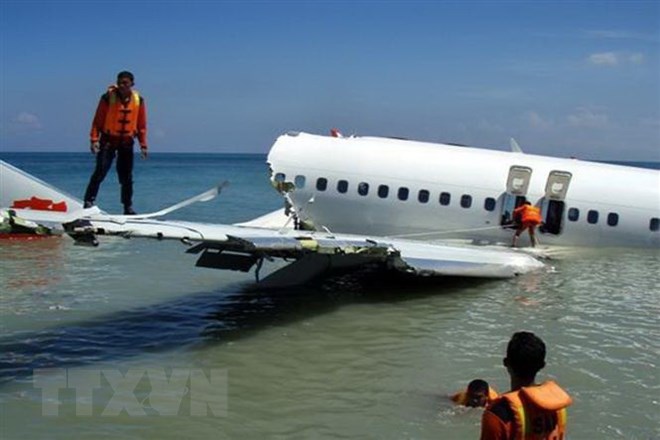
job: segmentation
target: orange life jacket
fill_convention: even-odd
[[[542,221],[541,212],[539,208],[535,206],[529,205],[522,205],[514,210],[514,217],[519,216],[521,223],[531,223],[540,224]]]
[[[451,396],[451,400],[455,402],[458,405],[466,406],[469,400],[468,395],[467,389],[455,394]],[[489,404],[498,398],[498,394],[492,387],[488,387],[488,395],[487,404]]]
[[[139,95],[136,91],[132,91],[132,94],[127,103],[122,102],[115,89],[109,89],[108,94],[108,107],[102,131],[106,134],[114,137],[131,138],[137,134],[137,122],[141,99]]]
[[[503,394],[501,398],[506,400],[514,414],[513,438],[517,440],[561,440],[565,439],[566,419],[566,409],[572,402],[571,397],[552,380],[537,386],[524,387],[519,390]]]

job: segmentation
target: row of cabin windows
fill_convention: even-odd
[[[580,212],[578,208],[571,207],[573,208],[569,208],[567,216],[568,220],[574,222],[578,221],[580,217]],[[599,220],[599,212],[595,210],[589,210],[587,213],[587,222],[590,224],[597,224]],[[608,213],[607,218],[607,225],[612,226],[617,226],[619,221],[619,215],[616,213]]]
[[[420,203],[428,203],[430,199],[430,192],[424,188],[418,191],[417,198]],[[580,217],[580,212],[578,208],[571,207],[568,211],[567,217],[569,221],[574,222],[578,221]],[[599,212],[595,210],[589,210],[587,213],[587,222],[590,224],[597,224],[599,220]],[[613,227],[618,225],[619,219],[619,214],[610,212],[607,216],[607,225]],[[397,199],[404,201],[408,200],[410,191],[407,187],[400,187],[397,192]],[[439,196],[439,204],[443,206],[448,206],[451,201],[451,194],[447,192],[441,192]],[[494,211],[496,206],[496,200],[491,197],[487,197],[484,201],[484,209],[490,212]],[[349,182],[346,180],[338,180],[336,188],[339,193],[347,193],[349,188]],[[370,188],[369,184],[365,182],[360,182],[357,187],[358,194],[362,196],[367,196]],[[377,196],[384,199],[389,196],[389,186],[381,184],[377,189]],[[464,208],[470,208],[472,205],[472,196],[465,194],[460,198],[460,206]],[[316,180],[316,189],[320,191],[326,191],[328,183],[326,178],[321,177]],[[660,230],[660,218],[651,218],[649,224],[649,229],[654,232]],[[305,184],[305,176],[297,175],[294,181],[296,187],[303,188]],[[276,180],[285,181],[285,176],[281,173],[276,174]]]
[[[567,217],[569,221],[574,222],[578,221],[580,217],[580,212],[578,208],[571,207],[568,211]],[[587,213],[587,222],[590,224],[597,224],[599,220],[599,212],[595,210],[588,210]],[[606,222],[607,220],[607,225],[613,227],[618,225],[619,219],[619,214],[611,212],[607,214]],[[651,218],[649,222],[649,230],[655,232],[660,230],[660,218]]]
[[[422,189],[417,192],[417,201],[424,204],[430,202],[430,190]],[[390,189],[388,185],[381,184],[377,188],[376,192],[379,198],[385,199],[389,197]],[[397,191],[397,198],[402,201],[408,200],[410,196],[410,190],[406,187],[399,187]],[[366,196],[369,194],[370,186],[368,182],[360,182],[357,187],[357,193],[362,196]],[[337,180],[336,191],[343,194],[348,192],[349,184],[348,180]],[[317,179],[315,188],[319,191],[326,191],[328,186],[328,180],[322,177]],[[470,208],[472,205],[472,196],[465,194],[460,198],[460,206],[464,208]],[[439,196],[439,203],[444,206],[449,205],[451,200],[451,194],[447,192],[442,192]],[[488,211],[494,211],[496,204],[496,199],[489,197],[484,200],[484,208]]]
[[[594,210],[588,210],[587,213],[587,223],[592,224],[597,224],[599,220],[600,215],[598,211]],[[606,219],[607,225],[613,227],[618,225],[619,221],[619,217],[618,213],[609,212]],[[571,207],[568,211],[567,217],[569,221],[574,222],[578,221],[580,217],[580,212],[578,208]],[[649,229],[652,231],[657,231],[659,226],[659,221],[655,218],[650,219]]]

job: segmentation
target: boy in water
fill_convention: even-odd
[[[492,389],[486,381],[479,379],[475,379],[469,383],[467,389],[451,396],[451,400],[460,405],[471,407],[484,407],[498,396],[496,392]]]

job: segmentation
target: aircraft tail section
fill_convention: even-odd
[[[82,201],[27,173],[3,161],[0,161],[0,209],[5,210],[11,209],[21,212],[29,212],[46,217],[50,216],[57,217],[68,216],[72,213],[81,211],[83,207]]]

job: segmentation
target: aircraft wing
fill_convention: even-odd
[[[512,249],[424,242],[407,239],[294,230],[290,228],[257,227],[250,223],[233,225],[164,220],[156,218],[195,202],[206,201],[216,196],[225,184],[155,213],[130,216],[108,214],[95,207],[84,209],[78,201],[31,176],[2,162],[3,180],[1,191],[2,209],[12,217],[43,224],[61,224],[64,230],[78,242],[85,244],[98,244],[96,236],[113,236],[179,240],[189,245],[188,253],[199,254],[197,265],[203,267],[247,271],[256,266],[257,277],[264,260],[282,259],[289,264],[261,281],[264,285],[280,286],[303,283],[334,269],[350,269],[374,265],[422,276],[432,275],[499,278],[506,278],[541,268],[543,264],[531,255]]]
[[[531,255],[518,250],[504,248],[442,243],[427,243],[405,239],[282,229],[269,229],[246,226],[145,219],[132,219],[128,217],[95,215],[69,227],[69,232],[74,238],[78,234],[114,235],[126,237],[140,237],[158,239],[177,239],[192,246],[186,252],[200,255],[196,265],[204,267],[248,271],[255,266],[259,268],[264,260],[282,259],[293,263],[270,277],[271,284],[277,281],[277,285],[296,284],[307,281],[331,269],[342,269],[370,265],[378,265],[403,272],[424,276],[452,276],[498,278],[506,278],[542,268],[544,264]]]

